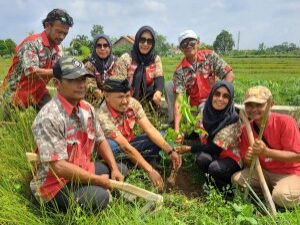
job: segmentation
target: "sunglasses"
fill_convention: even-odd
[[[96,44],[96,48],[108,48],[109,46],[110,45],[106,43],[104,44]]]
[[[189,47],[194,47],[197,43],[199,41],[195,40],[186,40],[188,41],[184,41],[180,44],[180,48],[185,49]]]
[[[213,95],[213,96],[217,97],[221,97],[222,95],[222,98],[227,99],[231,100],[230,99],[230,95],[225,93],[225,94],[220,93],[222,92],[216,91],[215,91]]]
[[[143,44],[147,43],[148,45],[152,45],[153,43],[153,39],[149,38],[150,39],[142,37],[141,37],[139,41],[139,43]]]

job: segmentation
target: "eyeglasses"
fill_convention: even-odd
[[[106,43],[104,44],[96,44],[96,48],[108,48],[109,46],[110,45]]]
[[[180,45],[180,48],[185,49],[189,47],[194,47],[197,43],[199,41],[195,40],[185,40],[187,41],[183,41]]]
[[[141,37],[139,41],[139,43],[143,44],[147,43],[148,45],[152,45],[153,43],[153,39],[149,38],[150,39],[142,37]]]
[[[225,93],[225,94],[220,93],[222,92],[216,91],[215,91],[213,95],[213,96],[218,97],[218,98],[222,96],[222,98],[226,99],[230,99],[230,95]]]

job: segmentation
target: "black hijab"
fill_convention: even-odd
[[[155,33],[152,27],[148,26],[142,26],[138,31],[135,36],[135,41],[133,47],[131,51],[131,56],[133,60],[137,62],[137,67],[134,73],[133,78],[132,86],[134,91],[133,96],[135,98],[139,100],[143,99],[146,95],[147,86],[146,83],[146,72],[145,68],[149,65],[155,62],[156,55],[154,51],[155,45]],[[148,31],[152,35],[153,41],[153,42],[152,46],[150,50],[146,55],[141,53],[139,50],[139,43],[142,33],[146,31]]]
[[[236,111],[235,110],[233,98],[234,98],[234,89],[232,84],[224,80],[218,82],[213,86],[211,90],[203,111],[203,124],[205,129],[208,133],[208,141],[211,141],[217,133],[219,131],[226,126],[234,123],[238,121],[239,117]],[[220,111],[213,108],[212,103],[213,95],[216,90],[223,86],[228,90],[228,91],[230,95],[230,99],[227,106],[222,110]]]
[[[90,60],[100,74],[101,76],[105,76],[107,71],[109,70],[114,62],[114,58],[115,58],[112,54],[112,45],[110,40],[108,36],[104,34],[102,34],[97,36],[96,36],[94,40],[93,51],[91,55]],[[97,54],[96,51],[97,45],[97,41],[101,38],[102,38],[106,40],[109,46],[110,50],[110,54],[105,59],[101,59]],[[107,77],[103,77],[104,81],[106,78]]]

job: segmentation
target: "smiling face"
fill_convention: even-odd
[[[130,91],[129,91],[125,93],[121,92],[105,92],[105,99],[110,106],[115,110],[119,112],[125,112],[129,104],[130,99],[131,95]]]
[[[190,59],[195,57],[197,53],[198,48],[200,44],[201,43],[197,40],[192,38],[186,38],[188,39],[184,39],[180,44],[180,49],[184,54],[187,59]]]
[[[231,97],[230,98],[230,94],[226,87],[222,86],[217,89],[216,90],[213,95],[212,100],[212,107],[216,110],[220,111],[225,109],[229,102]]]
[[[105,59],[109,56],[111,50],[109,46],[109,44],[106,40],[105,38],[100,38],[97,40],[96,47],[96,54],[100,57],[98,58]]]
[[[144,31],[141,36],[139,40],[139,49],[140,53],[145,55],[149,53],[152,48],[153,44],[153,40],[154,41],[152,36],[150,32],[148,31]]]
[[[255,121],[258,125],[260,123],[264,113],[265,112],[267,103],[262,103],[248,102],[246,103],[245,104],[245,109],[246,113],[250,118],[250,119]]]
[[[52,23],[46,22],[45,24],[45,28],[46,34],[51,45],[60,45],[67,35],[69,30],[69,26],[57,20]]]

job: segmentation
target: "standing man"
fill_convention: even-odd
[[[106,137],[109,138],[109,143],[115,155],[120,155],[121,152],[125,152],[133,163],[137,165],[146,171],[154,185],[159,189],[162,190],[163,186],[163,181],[159,173],[145,160],[143,156],[147,157],[156,156],[157,158],[159,150],[161,149],[167,153],[172,161],[173,165],[173,168],[179,168],[181,165],[181,158],[175,150],[164,139],[161,134],[151,123],[148,119],[140,103],[131,96],[130,87],[128,80],[115,80],[110,78],[105,81],[103,89],[105,100],[97,111],[97,118],[100,122]],[[134,136],[133,130],[136,123],[145,133],[145,134],[135,137]]]
[[[42,22],[45,30],[41,33],[31,35],[24,39],[16,48],[16,52],[13,58],[12,64],[4,80],[2,88],[3,90],[3,98],[9,105],[24,109],[30,106],[34,106],[38,112],[51,98],[46,86],[53,75],[52,65],[62,56],[62,51],[60,45],[68,33],[69,28],[73,26],[73,19],[66,11],[59,9],[53,9]],[[9,107],[6,107],[5,114],[9,114]]]
[[[199,111],[203,109],[206,100],[210,92],[211,88],[216,83],[216,77],[222,80],[223,79],[231,83],[234,79],[232,68],[213,51],[211,50],[198,50],[200,43],[196,34],[193,30],[186,30],[179,35],[179,47],[185,56],[177,67],[173,77],[173,83],[169,83],[166,87],[167,96],[169,108],[169,119],[171,123],[174,119],[174,127],[175,131],[179,132],[181,117],[179,110],[179,96],[185,93],[189,96],[191,106],[199,106]],[[175,94],[175,100],[174,97],[174,92]]]
[[[30,186],[35,197],[42,202],[57,205],[59,209],[66,210],[70,204],[71,196],[74,196],[75,201],[85,207],[90,207],[95,210],[103,209],[107,206],[109,198],[107,189],[111,188],[109,180],[109,174],[112,179],[123,180],[123,176],[117,166],[121,168],[123,174],[127,174],[127,168],[123,166],[116,164],[114,157],[98,122],[95,118],[94,108],[90,104],[83,100],[85,93],[85,84],[86,78],[89,74],[84,67],[83,63],[71,57],[61,57],[53,68],[54,77],[53,81],[58,93],[54,98],[41,109],[34,121],[32,127],[33,134],[37,147],[39,158],[38,166],[36,176],[31,182]],[[96,162],[92,162],[91,159],[93,149],[97,149],[98,154],[104,159],[105,163]]]

